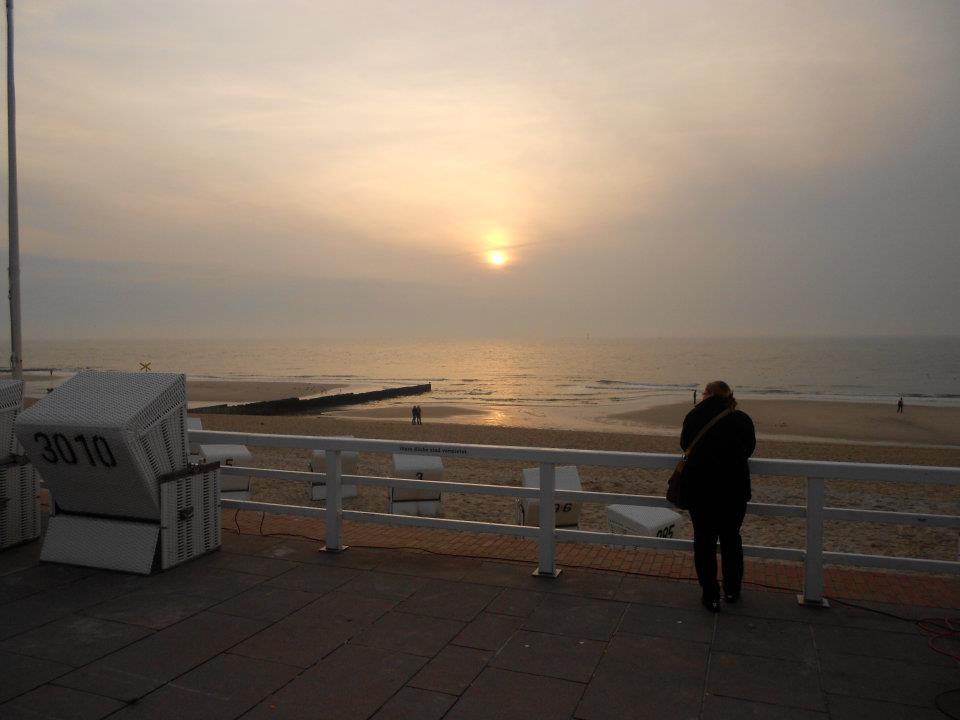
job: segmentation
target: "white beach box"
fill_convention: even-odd
[[[583,503],[564,501],[555,503],[555,526],[560,527],[578,526],[581,508]],[[555,466],[555,490],[582,491],[581,481],[576,466]],[[539,525],[539,499],[523,498],[518,501],[518,524],[534,526]],[[539,467],[523,469],[523,488],[540,488],[540,471]]]
[[[249,466],[252,459],[252,455],[246,446],[240,445],[210,444],[212,445],[200,445],[200,460],[208,463],[219,462],[221,466]],[[248,500],[250,496],[251,477],[221,474],[220,483],[221,497],[229,499]]]
[[[675,524],[680,518],[679,514],[667,508],[616,504],[608,506],[607,511],[608,526],[611,533],[627,534],[668,538],[674,537]]]
[[[189,447],[191,456],[195,456],[199,461],[209,463],[218,462],[223,466],[248,466],[252,460],[252,454],[246,446],[242,445],[218,444],[202,444],[190,442]],[[221,497],[231,499],[246,500],[250,499],[250,476],[243,476],[221,475],[220,480]],[[202,418],[187,417],[187,430],[202,430]]]
[[[399,488],[390,488],[390,513],[425,516],[435,516],[441,512],[441,494],[439,490],[426,489],[422,490]],[[438,481],[444,480],[444,470],[440,456],[398,454],[392,456],[394,477]]]
[[[341,475],[358,475],[358,465],[359,453],[352,451],[341,451],[340,455],[341,461]],[[308,469],[313,472],[326,475],[326,454],[324,450],[313,450],[311,459],[308,464]],[[326,500],[326,484],[325,479],[312,482],[311,496],[313,500]],[[354,484],[345,484],[341,483],[341,498],[354,497],[358,496],[358,487]],[[343,436],[351,439],[354,436]]]
[[[20,464],[19,456],[22,450],[14,434],[15,419],[22,409],[24,382],[17,380],[0,380],[0,550],[37,539],[41,533],[41,523],[39,497],[39,477],[33,464]]]

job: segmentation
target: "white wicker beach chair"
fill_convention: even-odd
[[[41,535],[39,496],[39,477],[33,465],[21,463],[21,449],[14,433],[14,422],[22,408],[23,382],[16,380],[0,380],[0,550],[34,540]]]
[[[421,490],[390,487],[389,497],[389,512],[393,514],[411,515],[432,517],[440,515],[442,510],[442,496],[439,490],[425,489]],[[394,477],[436,481],[443,481],[444,471],[442,460],[439,456],[399,454],[392,454]]]
[[[195,456],[198,461],[204,463],[211,463],[218,462],[223,466],[249,466],[252,460],[252,454],[245,445],[233,444],[203,444],[190,442],[190,456]],[[245,500],[250,499],[251,476],[220,475],[220,490],[222,498]],[[203,430],[202,418],[187,417],[188,430]]]
[[[308,470],[322,475],[323,479],[319,479],[313,482],[311,490],[311,496],[313,500],[326,500],[326,455],[324,450],[314,450],[311,455],[311,459],[308,464]],[[340,455],[341,463],[341,475],[358,475],[359,453],[350,451],[342,451]],[[354,484],[341,484],[341,498],[354,497],[358,496],[358,486]],[[349,438],[354,436],[343,436]]]
[[[572,527],[578,525],[582,504],[578,502],[558,501],[555,505],[555,527]],[[555,490],[582,491],[581,481],[576,466],[555,466]],[[522,498],[517,501],[518,515],[517,524],[535,526],[539,524],[539,500],[532,498]],[[522,486],[528,488],[540,488],[540,470],[538,466],[534,468],[525,468],[522,472]]]
[[[186,421],[186,388],[184,375],[150,373],[83,372],[79,373],[16,418],[15,432],[26,454],[41,473],[56,503],[57,512],[50,519],[41,554],[42,560],[148,574],[155,569],[169,568],[220,546],[219,471],[203,471],[188,464]]]

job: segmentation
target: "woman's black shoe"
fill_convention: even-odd
[[[720,611],[720,603],[719,598],[702,597],[701,602],[708,610],[715,613]]]
[[[738,602],[740,598],[740,593],[735,593],[731,594],[724,594],[724,601],[728,604],[734,604]]]

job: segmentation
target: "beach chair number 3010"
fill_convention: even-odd
[[[68,465],[74,465],[78,463],[78,456],[73,443],[63,433],[55,433],[52,437],[42,432],[38,432],[34,434],[34,441],[43,443],[42,452],[42,458],[49,463],[54,464],[62,462]],[[110,469],[118,464],[106,439],[99,435],[91,436],[89,443],[86,436],[81,434],[74,437],[74,441],[79,445],[90,466],[95,467],[99,464]]]
[[[565,503],[561,505],[560,503],[555,503],[555,512],[558,513],[562,512],[567,513],[572,511],[573,503]]]

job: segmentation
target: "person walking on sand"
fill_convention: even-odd
[[[693,405],[696,406],[697,402],[697,390],[695,387],[693,390]]]
[[[412,424],[415,425],[417,424],[418,406],[414,405],[412,408]]]
[[[693,526],[695,567],[702,592],[701,603],[714,613],[720,610],[720,586],[717,579],[716,546],[719,538],[722,560],[723,598],[729,603],[736,603],[740,597],[744,566],[740,529],[745,516],[746,506],[752,495],[748,459],[756,448],[754,423],[747,414],[736,409],[737,404],[730,386],[722,381],[713,381],[705,386],[701,401],[685,416],[680,441],[681,448],[685,451],[696,441],[696,450],[688,456],[683,472],[689,512]],[[708,428],[715,418],[720,418]]]
[[[422,410],[421,406],[417,405],[416,408],[416,424],[418,425],[422,425]]]
[[[899,398],[897,405],[897,411],[898,415],[903,413],[904,405],[902,394]]]

